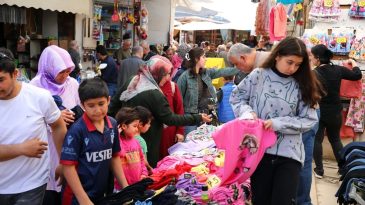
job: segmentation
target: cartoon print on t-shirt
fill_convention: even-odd
[[[239,174],[242,168],[242,172],[247,172],[251,169],[248,167],[244,167],[243,164],[244,164],[247,157],[256,153],[258,149],[259,145],[259,143],[256,136],[252,134],[245,134],[242,140],[242,141],[238,147],[238,149],[240,152],[239,161],[234,171],[235,174]]]

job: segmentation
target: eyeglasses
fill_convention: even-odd
[[[8,60],[13,61],[14,59],[5,54],[1,52],[0,53],[0,60]]]

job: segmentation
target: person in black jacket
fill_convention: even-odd
[[[325,130],[327,131],[328,139],[332,147],[336,159],[338,164],[340,157],[340,151],[343,147],[340,137],[340,130],[342,122],[342,113],[341,115],[342,106],[339,94],[341,81],[343,79],[354,81],[362,79],[362,74],[355,61],[350,59],[347,63],[352,65],[353,69],[351,70],[345,67],[332,64],[331,60],[334,54],[323,44],[314,46],[311,50],[313,56],[312,63],[316,66],[315,71],[327,94],[321,100],[319,104],[320,106],[320,112],[319,127],[315,137],[314,151],[313,154],[316,167],[314,168],[315,176],[318,178],[322,178],[324,173],[322,158],[322,143],[324,138]]]

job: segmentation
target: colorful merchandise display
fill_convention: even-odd
[[[311,48],[316,45],[322,44],[327,46],[335,55],[349,55],[351,52],[352,47],[351,47],[354,41],[354,36],[353,29],[349,28],[337,28],[331,29],[332,31],[331,35],[328,34],[328,30],[318,29],[320,28],[315,28],[313,29],[307,29],[304,34],[303,33],[302,39],[308,48]]]
[[[316,21],[327,22],[337,22],[339,18],[341,12],[340,7],[339,0],[314,0],[311,9],[309,13],[309,19]]]
[[[354,59],[357,61],[365,61],[365,30],[357,30],[356,33],[355,37],[353,39],[349,55],[349,57]]]
[[[352,3],[351,7],[349,11],[349,16],[353,18],[365,18],[365,0],[354,0]]]

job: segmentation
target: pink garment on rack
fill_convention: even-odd
[[[341,97],[352,98],[360,98],[362,95],[362,84],[361,80],[351,81],[342,79],[341,81],[340,92],[341,93],[339,93]],[[343,63],[343,66],[351,70],[352,70],[352,65],[345,63]]]
[[[275,6],[271,8],[270,12],[269,25],[269,31],[270,41],[272,42],[281,40],[286,37],[287,23],[287,16],[285,6],[282,4],[280,3]]]
[[[222,149],[225,150],[225,157],[224,166],[217,171],[216,175],[220,177],[221,181],[221,185],[230,184],[234,182],[241,183],[246,181],[252,174],[262,158],[266,150],[276,142],[276,136],[273,130],[265,130],[263,124],[263,120],[246,120],[236,119],[224,124],[222,128],[213,133],[213,137],[218,149]]]
[[[364,133],[364,129],[365,101],[365,76],[364,74],[361,80],[362,84],[362,94],[360,98],[355,98],[351,99],[350,105],[347,117],[345,124],[346,125],[354,128],[354,132]]]

